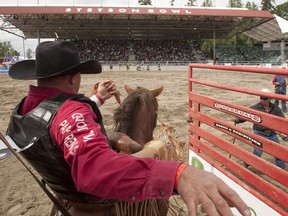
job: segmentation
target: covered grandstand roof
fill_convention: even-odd
[[[288,21],[274,14],[274,18],[265,22],[254,25],[246,31],[242,32],[249,37],[251,37],[259,41],[265,42],[270,41],[278,41],[283,39],[286,40],[288,39]]]
[[[148,38],[153,39],[157,38],[164,39],[210,39],[214,37],[214,31],[216,38],[227,38],[236,32],[251,26],[267,22],[275,17],[269,11],[258,11],[236,8],[223,9],[198,7],[188,8],[167,8],[145,7],[96,7],[62,6],[22,6],[5,6],[0,8],[0,17],[3,23],[0,29],[25,38],[53,38],[57,37],[60,39],[91,39],[95,38],[114,39],[127,39]]]

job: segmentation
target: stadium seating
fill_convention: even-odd
[[[134,40],[112,40],[94,39],[92,40],[74,40],[80,51],[81,60],[94,59],[98,59],[101,63],[110,65],[129,62],[135,65],[140,64],[167,64],[167,62],[174,64],[184,65],[192,62],[203,63],[210,63],[213,55],[214,54],[201,52],[199,43],[185,40],[154,40],[150,39]],[[216,45],[215,51],[218,64],[229,64],[236,65],[246,64],[250,65],[271,64],[281,64],[282,60],[280,50],[269,51],[263,50],[261,43],[256,45]],[[288,56],[288,50],[286,50],[286,56]]]

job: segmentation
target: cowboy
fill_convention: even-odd
[[[284,118],[286,118],[285,117],[280,108],[274,104],[270,102],[271,99],[267,97],[262,97],[261,95],[260,100],[260,102],[250,107],[252,109],[263,112],[278,116]],[[253,132],[256,134],[272,141],[280,144],[279,138],[278,137],[276,131],[266,127],[262,125],[254,124],[253,125]],[[276,164],[279,168],[285,169],[285,162],[277,158],[275,158]],[[253,154],[257,155],[259,157],[263,156],[262,155],[262,151],[258,148],[254,148],[253,150]],[[245,122],[245,120],[236,117],[235,122],[237,124]],[[260,91],[267,93],[271,93],[273,92],[266,88],[264,88]],[[249,167],[249,165],[248,164],[244,162],[244,167]],[[280,135],[283,138],[287,136],[281,133]]]
[[[72,215],[116,215],[115,207],[117,200],[126,201],[130,203],[137,203],[151,198],[160,199],[167,199],[173,194],[179,194],[187,205],[190,215],[195,215],[198,203],[203,205],[208,215],[232,215],[229,205],[235,207],[245,216],[251,215],[248,207],[238,195],[220,179],[211,173],[194,168],[184,163],[173,161],[156,160],[150,157],[139,158],[132,155],[115,153],[109,146],[101,114],[95,102],[78,93],[80,86],[81,74],[90,73],[100,73],[102,69],[100,64],[95,60],[80,62],[77,49],[74,44],[68,41],[56,42],[41,42],[36,49],[36,60],[24,60],[13,65],[9,71],[10,77],[21,80],[37,79],[37,86],[30,85],[28,94],[13,110],[7,133],[19,147],[24,147],[33,142],[32,146],[21,152],[22,156],[35,168],[57,196],[71,203],[72,207],[69,211]],[[110,82],[102,81],[99,85],[97,98],[104,103],[117,88]],[[155,153],[162,147],[155,146]]]
[[[274,75],[272,82],[275,87],[275,93],[277,94],[286,95],[287,77],[286,75],[276,74],[278,75]],[[282,100],[282,110],[285,114],[287,112],[286,105],[286,101],[284,100]],[[277,107],[279,104],[279,100],[277,99],[276,98],[274,103]],[[285,69],[285,66],[280,67],[284,69]]]

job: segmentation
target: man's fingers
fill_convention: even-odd
[[[228,187],[227,186],[220,178],[219,181],[219,192],[221,193],[221,197],[225,198],[226,201],[230,207],[236,207],[241,214],[245,216],[250,216],[251,214],[251,213],[248,206],[246,204],[234,190]]]
[[[206,194],[209,197],[203,197],[205,198],[202,204],[208,215],[232,215],[232,213],[227,202],[219,192],[216,186],[216,185],[209,181],[208,181],[204,183],[204,186]]]
[[[241,214],[245,216],[249,216],[251,215],[251,211],[250,211],[248,206],[242,200],[238,194],[233,190],[229,189],[230,190],[226,190],[226,193],[222,195],[227,198],[226,199],[230,207],[236,207]],[[235,204],[230,204],[233,203]]]
[[[109,92],[117,90],[116,89],[116,87],[114,81],[108,81],[105,83],[105,87]]]
[[[191,201],[190,203],[186,203],[188,210],[188,215],[191,216],[196,216],[197,214],[197,205],[195,204],[196,203]]]

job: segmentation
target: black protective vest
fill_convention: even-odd
[[[49,131],[51,123],[58,110],[67,99],[70,99],[90,104],[97,117],[97,121],[101,126],[102,133],[106,135],[102,120],[102,115],[94,102],[82,95],[69,96],[67,95],[61,94],[57,96],[46,100],[39,104],[35,109],[23,116],[19,115],[18,111],[21,107],[25,98],[17,106],[13,111],[8,128],[7,133],[21,149],[25,147],[33,141],[33,145],[20,153],[33,167],[41,176],[43,179],[58,196],[69,201],[86,203],[95,198],[94,196],[77,191],[71,175],[71,168],[64,159],[62,150],[59,150],[52,142]]]

